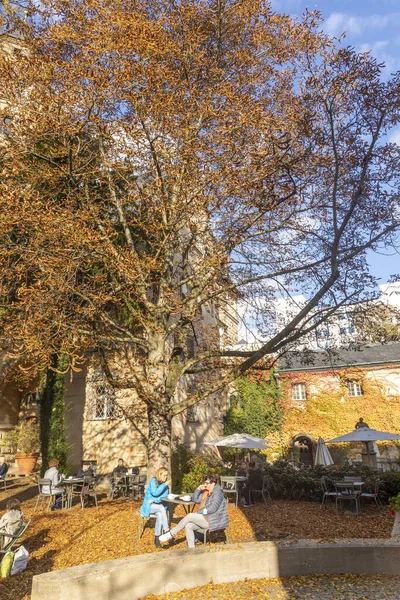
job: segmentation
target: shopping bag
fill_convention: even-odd
[[[12,551],[7,551],[4,556],[1,562],[0,567],[0,577],[3,578],[10,576],[13,564],[14,558],[14,552]]]
[[[11,572],[11,575],[13,575],[23,571],[27,566],[29,555],[29,553],[24,546],[20,546],[14,553],[14,560]]]

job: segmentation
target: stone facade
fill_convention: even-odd
[[[119,458],[123,459],[129,467],[137,466],[146,467],[147,459],[145,438],[147,434],[147,423],[145,406],[137,406],[134,390],[115,390],[110,388],[95,360],[89,360],[85,368],[78,372],[70,372],[65,379],[65,400],[67,408],[67,425],[70,463],[72,470],[78,470],[82,460],[96,461],[98,473],[111,473]],[[226,395],[221,394],[178,415],[173,421],[172,436],[194,450],[199,450],[207,440],[213,439],[223,434],[223,420],[227,399]],[[183,387],[179,392],[180,400],[186,394]]]
[[[334,353],[318,352],[289,354],[280,361],[279,376],[282,403],[285,414],[280,444],[289,445],[294,459],[307,464],[313,464],[318,436],[324,437],[325,441],[352,431],[361,416],[371,428],[399,434],[400,430],[400,343],[394,343],[370,345],[354,349],[337,349]],[[367,462],[371,458],[362,445],[354,443],[343,448],[333,443],[329,448],[335,462],[341,462],[346,458]],[[383,470],[397,466],[399,454],[394,444],[378,442],[378,447],[374,447],[373,456],[378,448],[377,460],[378,467]]]

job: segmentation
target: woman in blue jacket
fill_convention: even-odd
[[[154,477],[149,481],[142,505],[140,509],[140,514],[147,519],[152,514],[156,514],[155,535],[155,543],[156,547],[161,547],[159,539],[162,527],[164,533],[169,531],[169,525],[165,507],[161,502],[167,498],[169,491],[169,489],[166,483],[168,476],[168,470],[162,467],[157,470]]]

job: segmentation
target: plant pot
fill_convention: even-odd
[[[36,465],[40,453],[30,453],[16,452],[16,459],[18,466],[19,474],[23,474],[27,475],[32,473]]]
[[[399,537],[400,535],[400,512],[396,511],[395,516],[395,518],[391,534],[391,537]]]

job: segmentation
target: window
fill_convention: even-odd
[[[109,386],[105,384],[97,385],[95,391],[95,396],[93,404],[92,413],[92,420],[104,420],[109,419],[114,417],[116,412],[115,399],[115,393],[113,389]]]
[[[347,389],[348,387],[348,392],[350,397],[356,397],[361,396],[363,395],[363,391],[360,383],[350,380],[346,382]]]
[[[25,402],[24,400],[25,407],[29,408],[35,406],[37,406],[40,402],[39,392],[30,392],[25,395]]]
[[[294,383],[292,387],[292,400],[299,401],[306,400],[307,396],[306,387],[305,383]]]
[[[187,422],[191,422],[196,423],[200,422],[201,418],[201,410],[199,405],[193,405],[187,409]]]

